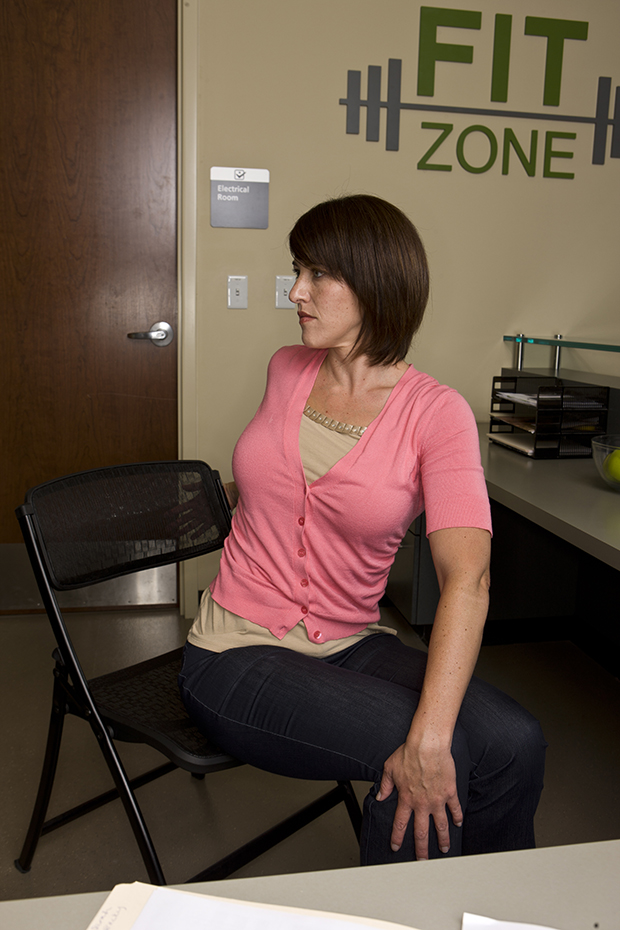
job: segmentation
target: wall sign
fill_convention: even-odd
[[[541,75],[542,111],[526,112],[494,107],[456,107],[401,100],[402,59],[389,59],[386,100],[381,99],[381,66],[368,66],[366,99],[361,97],[361,71],[348,70],[347,97],[338,101],[347,108],[346,129],[347,134],[360,134],[360,108],[366,108],[366,141],[379,141],[381,108],[386,110],[386,151],[399,150],[401,111],[408,110],[430,113],[471,115],[474,121],[456,137],[456,165],[447,153],[434,157],[454,130],[453,123],[422,121],[421,129],[436,131],[416,165],[419,170],[451,171],[457,164],[469,173],[479,174],[488,171],[501,153],[502,174],[508,174],[512,164],[519,164],[530,178],[538,173],[546,178],[574,178],[574,172],[562,170],[573,156],[569,143],[576,138],[575,126],[586,124],[593,127],[592,165],[605,164],[609,127],[612,127],[610,157],[620,159],[620,86],[615,89],[614,117],[610,117],[611,77],[599,77],[593,116],[561,114],[556,110],[560,103],[563,62],[566,42],[587,41],[589,22],[525,16],[524,34],[536,41],[546,40],[545,74]],[[421,6],[417,82],[417,95],[423,97],[434,97],[436,64],[443,61],[473,64],[475,48],[467,44],[450,44],[437,42],[437,28],[444,26],[473,30],[482,29],[482,12]],[[494,18],[493,62],[490,83],[490,102],[506,103],[508,99],[513,16],[499,12]],[[482,163],[472,164],[467,153],[467,137],[480,133],[488,142],[488,158]],[[560,124],[557,131],[541,131],[526,124],[543,120]],[[512,122],[510,127],[497,127],[496,118]],[[491,125],[482,125],[481,117]]]
[[[270,172],[265,169],[222,167],[211,167],[210,172],[211,194],[211,227],[267,229],[268,225],[269,187]]]

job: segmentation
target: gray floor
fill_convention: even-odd
[[[49,715],[53,642],[45,618],[39,615],[0,616],[0,669],[3,688],[2,715],[2,762],[0,778],[0,900],[108,889],[120,881],[147,880],[135,842],[117,801],[42,839],[30,873],[21,876],[12,865],[21,847],[37,784]],[[546,785],[537,817],[538,845],[543,846],[620,838],[620,683],[568,641],[483,647],[477,672],[518,699],[541,720],[549,744]],[[179,770],[140,790],[140,800],[169,882],[178,883],[319,794],[322,785],[279,778],[246,766],[197,781]],[[72,615],[71,625],[76,642],[85,657],[86,674],[98,674],[179,645],[184,639],[187,625],[175,611],[146,610]],[[358,848],[344,811],[337,808],[236,874],[246,876],[356,866]],[[109,776],[87,727],[80,720],[68,719],[50,815],[110,786]],[[131,775],[160,758],[145,747],[125,746],[122,753]],[[387,616],[415,646],[417,638],[395,617]],[[362,799],[367,786],[358,784]]]

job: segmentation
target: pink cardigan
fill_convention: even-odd
[[[270,361],[265,395],[257,413],[239,439],[233,456],[233,472],[241,496],[222,556],[219,573],[211,587],[214,600],[223,607],[270,630],[279,640],[302,619],[310,637],[319,643],[352,635],[380,617],[378,605],[398,546],[411,522],[426,509],[427,532],[462,525],[491,530],[490,512],[473,415],[465,400],[455,391],[410,367],[394,388],[383,410],[353,447],[337,464],[308,487],[299,452],[299,426],[305,405],[326,352],[297,346],[281,348]]]

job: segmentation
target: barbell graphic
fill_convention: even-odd
[[[380,109],[387,109],[386,136],[386,151],[398,151],[400,138],[400,114],[402,110],[463,114],[483,116],[589,124],[594,125],[592,164],[601,165],[605,163],[608,132],[608,127],[612,126],[610,157],[620,159],[620,87],[616,87],[613,118],[609,116],[612,80],[608,77],[599,77],[595,116],[576,116],[547,112],[541,113],[499,109],[459,107],[417,103],[406,103],[401,100],[402,59],[388,59],[387,100],[381,100],[381,66],[368,66],[367,99],[361,99],[361,71],[349,70],[347,78],[347,97],[339,100],[340,104],[346,106],[346,134],[359,134],[361,108],[366,107],[366,141],[380,141]]]

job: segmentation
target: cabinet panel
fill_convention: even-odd
[[[394,605],[412,626],[426,626],[433,623],[439,595],[439,589],[426,532],[425,517],[423,513],[409,528],[397,553],[388,581],[386,593]]]

